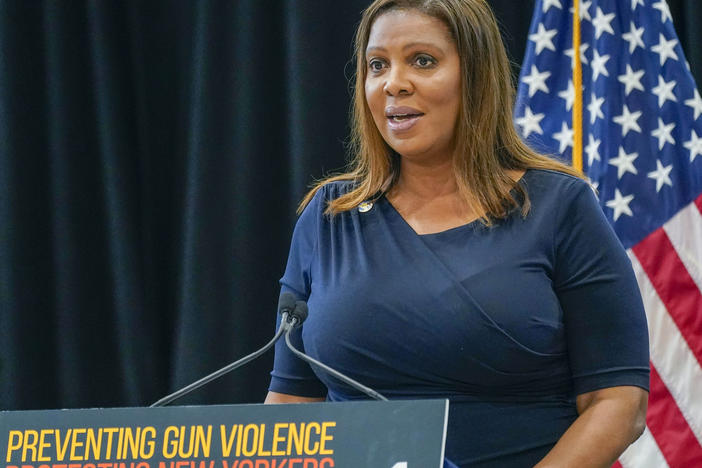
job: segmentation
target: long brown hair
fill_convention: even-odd
[[[335,214],[353,209],[365,200],[374,199],[387,192],[397,180],[400,169],[399,158],[383,139],[375,124],[366,100],[365,85],[367,70],[365,54],[372,25],[379,16],[391,10],[410,9],[437,18],[446,24],[456,44],[461,64],[461,101],[455,131],[456,146],[453,159],[454,171],[461,196],[485,224],[491,224],[491,220],[505,218],[511,209],[521,205],[522,214],[526,215],[530,206],[528,194],[506,174],[508,170],[549,169],[581,177],[581,173],[562,163],[533,151],[520,138],[512,122],[513,102],[515,94],[509,62],[494,15],[485,0],[375,0],[364,12],[355,36],[356,75],[352,107],[350,154],[352,158],[347,172],[329,177],[317,183],[306,195],[298,207],[300,213],[320,187],[330,182],[341,180],[353,181],[353,186],[347,193],[329,202],[326,213]],[[510,192],[513,187],[518,191],[516,199]]]

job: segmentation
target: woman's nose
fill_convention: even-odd
[[[413,87],[411,82],[407,77],[406,73],[399,67],[394,67],[390,69],[383,89],[386,94],[390,96],[407,95],[413,93]]]

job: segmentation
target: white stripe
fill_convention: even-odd
[[[637,441],[630,445],[624,453],[620,456],[619,461],[624,468],[668,468],[668,465],[661,452],[654,438],[647,427],[644,432]]]
[[[702,369],[659,297],[655,289],[632,251],[628,251],[639,286],[644,303],[648,322],[650,346],[650,357],[652,362],[694,434],[702,445],[702,380]]]
[[[663,227],[683,264],[698,287],[702,292],[702,215],[694,203],[690,204],[678,212],[675,216],[665,223]]]

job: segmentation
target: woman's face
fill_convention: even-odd
[[[419,161],[428,161],[434,158],[450,158],[453,150],[453,138],[461,97],[460,59],[454,42],[446,25],[438,19],[413,10],[394,10],[378,16],[371,28],[366,55],[366,69],[365,89],[366,99],[376,125],[386,142],[403,157]]]

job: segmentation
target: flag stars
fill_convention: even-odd
[[[672,21],[672,16],[668,6],[665,0],[660,0],[651,6],[655,9],[659,10],[661,15],[661,22],[664,23],[669,19]]]
[[[631,0],[631,10],[634,11],[638,5],[644,6],[643,0]]]
[[[605,100],[605,97],[597,98],[595,94],[596,93],[592,93],[590,102],[587,107],[590,115],[590,123],[593,125],[598,117],[604,119],[604,115],[601,108]]]
[[[597,50],[595,48],[591,65],[593,78],[592,79],[594,83],[600,75],[609,76],[606,66],[607,61],[610,59],[610,55],[606,55],[600,56]]]
[[[613,217],[615,223],[621,215],[624,214],[631,217],[633,213],[629,207],[629,203],[634,199],[634,195],[630,195],[624,196],[620,193],[619,189],[615,189],[615,198],[606,202],[606,206],[614,210]]]
[[[669,57],[675,60],[678,60],[678,57],[674,49],[678,43],[677,39],[666,40],[664,35],[661,33],[659,33],[659,43],[656,45],[651,47],[651,50],[659,55],[660,59],[660,65],[663,66]]]
[[[537,56],[546,48],[553,51],[556,51],[556,47],[553,43],[553,39],[557,33],[557,29],[546,30],[542,22],[538,26],[537,32],[529,35],[529,39],[535,43],[536,51]]]
[[[564,153],[568,146],[573,147],[573,141],[574,131],[567,126],[566,122],[563,121],[561,131],[553,134],[553,138],[559,142],[559,152]]]
[[[658,128],[652,131],[652,136],[658,139],[659,150],[662,150],[666,143],[671,143],[669,144],[675,145],[675,141],[671,133],[674,128],[676,124],[672,122],[668,124],[664,124],[663,120],[659,117],[658,120]]]
[[[617,158],[613,158],[609,160],[609,164],[617,167],[617,176],[620,180],[625,173],[639,174],[637,170],[633,163],[639,157],[638,153],[627,154],[624,150],[620,145],[618,156]]]
[[[561,6],[560,0],[543,0],[542,7],[542,12],[545,13],[553,6],[557,8],[562,9],[562,4]]]
[[[690,151],[690,163],[692,163],[698,155],[702,155],[702,139],[697,134],[695,130],[692,130],[691,135],[691,139],[683,144],[685,148]]]
[[[565,100],[566,110],[570,111],[574,103],[575,97],[575,93],[573,81],[569,79],[567,89],[559,92],[558,95],[561,98]]]
[[[613,118],[614,122],[622,126],[622,137],[626,136],[629,131],[632,130],[641,133],[641,129],[637,121],[641,117],[642,111],[630,112],[626,104],[623,107],[623,113],[620,115]]]
[[[546,83],[546,79],[551,76],[551,73],[547,71],[543,72],[539,72],[539,71],[535,65],[531,65],[531,74],[522,78],[522,81],[529,86],[529,97],[533,97],[536,92],[540,90],[548,94],[549,89]]]
[[[697,120],[702,112],[702,98],[700,95],[699,91],[695,88],[693,98],[684,101],[685,105],[686,105],[692,108],[694,113],[694,120]]]
[[[592,20],[589,10],[591,8],[592,2],[591,0],[587,1],[581,0],[579,7],[579,16],[582,21],[584,19],[590,21]],[[569,11],[572,15],[574,12],[574,7],[570,7]]]
[[[643,69],[638,71],[634,72],[629,63],[626,66],[626,74],[618,76],[618,80],[625,85],[625,95],[628,96],[635,88],[641,91],[645,91],[643,85],[641,84],[641,80],[644,75],[645,71]]]
[[[596,11],[596,15],[592,22],[592,23],[595,28],[595,38],[599,39],[603,32],[606,32],[613,35],[614,31],[610,24],[615,17],[615,13],[604,14],[601,8],[598,7]]]
[[[522,127],[523,131],[522,133],[524,138],[528,138],[531,133],[543,134],[543,131],[540,125],[541,120],[546,116],[543,113],[535,114],[534,115],[529,106],[525,107],[525,113],[523,117],[515,119],[515,122]]]
[[[595,139],[593,135],[589,133],[588,138],[588,144],[585,148],[585,152],[587,153],[588,159],[588,166],[591,167],[595,160],[600,161],[601,159],[599,153],[599,147],[601,143],[601,140]]]
[[[589,44],[584,43],[580,45],[580,59],[583,64],[588,64],[588,61],[585,55],[586,50],[589,48]],[[574,50],[575,49],[571,48],[564,51],[565,55],[571,58],[571,68],[574,68],[575,61],[574,54]]]
[[[631,55],[636,49],[638,46],[645,50],[645,45],[642,38],[644,31],[644,27],[637,28],[633,20],[630,24],[630,32],[622,34],[622,38],[629,43],[629,51]]]
[[[667,83],[661,75],[659,75],[658,80],[658,84],[656,87],[652,88],[652,92],[658,96],[658,102],[659,108],[662,108],[666,101],[669,100],[677,103],[677,99],[673,93],[673,89],[677,83],[673,80]]]
[[[672,169],[672,164],[667,166],[663,166],[660,160],[656,161],[657,166],[657,170],[648,173],[648,177],[656,181],[656,192],[658,193],[664,185],[672,186],[672,182],[669,175]]]

